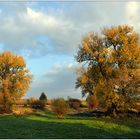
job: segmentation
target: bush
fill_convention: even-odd
[[[23,105],[24,107],[28,107],[28,103],[27,100],[26,100]]]
[[[48,99],[47,100],[46,104],[49,105],[53,104],[52,103],[52,100]]]
[[[30,114],[34,111],[30,108],[26,108],[24,107],[22,108],[17,108],[16,106],[13,110],[13,114],[17,116]]]
[[[37,100],[33,102],[32,101],[31,106],[32,108],[37,109],[44,110],[46,105],[46,102],[45,102],[41,100]]]
[[[80,107],[83,108],[88,108],[88,105],[86,101],[82,101]]]
[[[90,95],[87,97],[87,101],[89,110],[91,110],[96,109],[99,103],[95,95]]]
[[[33,97],[29,97],[31,98],[27,99],[27,103],[29,106],[32,105],[36,100],[37,102],[37,99]]]
[[[27,106],[28,104],[26,103],[28,103],[26,99],[19,99],[21,100],[17,100],[15,104],[15,105],[20,106],[28,107]]]
[[[57,98],[59,99],[54,99],[52,103],[52,108],[53,112],[57,115],[58,118],[63,118],[65,114],[69,113],[68,112],[68,109],[69,107],[66,101],[62,98]]]
[[[68,101],[69,106],[74,109],[78,110],[79,109],[81,105],[81,101],[79,99],[75,99],[69,98]]]

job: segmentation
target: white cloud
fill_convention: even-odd
[[[75,74],[76,66],[73,64],[63,64],[59,65],[56,65],[50,68],[51,69],[47,71],[46,74],[42,75],[41,77],[37,79],[32,83],[31,87],[26,96],[34,96],[39,97],[41,92],[43,92],[47,93],[48,98],[52,98],[61,97],[67,98],[69,96],[73,97],[80,98],[81,96],[80,90],[77,90],[75,89],[76,73]]]
[[[133,26],[136,31],[136,32],[140,33],[140,15],[139,17],[140,9],[140,2],[136,1],[129,1],[131,2],[127,2],[125,9],[125,15],[127,20],[127,24],[128,23],[132,26]]]
[[[37,33],[35,34],[42,35],[47,35],[49,34],[49,30],[53,30],[54,28],[58,28],[57,27],[62,25],[62,21],[61,21],[52,15],[49,15],[44,13],[40,11],[36,11],[28,7],[27,6],[27,11],[22,18],[23,21],[22,22],[26,24],[24,26],[28,28],[29,26],[30,28],[28,29],[33,29],[31,30]]]
[[[135,1],[121,2],[111,2],[86,2],[82,3],[78,2],[70,3],[61,3],[64,5],[61,7],[56,7],[56,5],[45,8],[46,5],[44,5],[44,11],[40,6],[39,8],[40,4],[36,3],[37,9],[32,8],[31,4],[19,3],[5,3],[4,5],[0,5],[0,33],[0,47],[3,47],[4,50],[10,50],[29,56],[40,56],[48,54],[55,54],[59,53],[58,58],[60,54],[74,55],[77,52],[75,51],[80,43],[83,36],[87,33],[93,31],[99,31],[102,27],[115,25],[122,24],[128,24],[133,25],[140,32],[140,15],[139,17],[140,9],[140,3]],[[38,96],[42,91],[47,92],[49,97],[53,97],[62,96],[64,97],[69,96],[76,96],[80,97],[81,95],[79,91],[75,91],[74,86],[76,75],[75,76],[74,64],[68,64],[64,65],[60,63],[59,65],[52,67],[46,74],[38,78],[35,74],[34,80],[29,91],[30,96]],[[26,95],[29,96],[29,94]]]
[[[138,14],[138,11],[140,7],[139,4],[139,2],[135,1],[132,1],[128,2],[126,6],[126,10],[127,14],[131,15],[129,16],[134,16]]]
[[[53,30],[59,26],[61,25],[61,21],[55,19],[55,17],[45,14],[41,12],[36,11],[28,7],[23,7],[26,9],[21,11],[21,8],[20,11],[17,7],[16,12],[12,12],[12,14],[10,14],[11,10],[9,12],[2,10],[1,14],[0,15],[1,20],[0,23],[1,24],[0,28],[0,32],[2,33],[0,36],[0,43],[4,45],[4,50],[10,49],[10,50],[22,53],[29,53],[32,55],[37,55],[39,52],[40,54],[38,55],[46,54],[48,51],[47,45],[50,45],[46,43],[45,44],[40,41],[39,38],[44,37],[48,37],[49,32],[51,32],[51,28],[53,28]],[[32,50],[34,50],[33,54],[32,51]]]
[[[13,8],[8,12],[2,9],[2,13],[0,15],[1,20],[0,23],[3,26],[0,26],[0,30],[3,34],[0,35],[0,43],[4,44],[4,49],[9,49],[13,51],[19,52],[23,52],[27,54],[34,55],[44,55],[48,53],[52,53],[57,52],[61,53],[65,52],[69,52],[77,41],[77,32],[72,22],[68,20],[61,17],[61,14],[55,15],[49,13],[43,13],[42,11],[36,10],[33,9],[29,7],[25,7],[21,9],[20,10],[21,5],[16,5],[16,7],[15,11]],[[44,42],[39,38],[44,38]],[[13,11],[15,12],[11,12],[11,10]],[[34,50],[34,52],[31,51]],[[77,43],[76,46],[78,45]]]
[[[36,10],[30,7],[27,4],[21,5],[19,3],[7,6],[6,11],[3,7],[0,15],[1,21],[0,20],[1,27],[0,25],[0,30],[3,34],[0,35],[0,43],[4,44],[5,49],[9,49],[14,51],[23,52],[27,54],[38,56],[41,55],[45,55],[49,53],[54,53],[73,54],[78,47],[78,44],[80,44],[82,36],[86,34],[87,32],[92,31],[98,31],[102,27],[108,25],[113,25],[121,23],[124,19],[124,4],[118,2],[118,3],[97,3],[92,2],[90,3],[81,3],[77,3],[63,4],[67,7],[62,9],[50,7],[44,11],[38,8]],[[135,11],[135,8],[131,11]],[[134,5],[136,7],[135,2]]]

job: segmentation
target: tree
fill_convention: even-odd
[[[47,97],[44,92],[42,92],[39,98],[39,100],[47,100]]]
[[[76,83],[76,88],[81,88],[83,97],[87,94],[96,96],[101,104],[106,107],[109,112],[115,115],[117,111],[124,110],[122,111],[129,109],[133,105],[135,97],[137,97],[140,93],[138,89],[140,82],[140,52],[139,37],[137,33],[133,31],[132,27],[125,25],[117,26],[109,28],[104,28],[100,35],[97,33],[90,33],[82,39],[82,43],[77,53],[76,58],[77,62],[82,63],[82,67],[77,70],[78,76]],[[132,82],[134,86],[132,86]]]
[[[12,104],[13,104],[18,100],[25,94],[29,87],[29,85],[31,81],[32,76],[29,74],[29,70],[26,68],[26,64],[24,60],[21,56],[15,55],[10,52],[4,52],[0,54],[0,82],[1,84],[0,89],[0,93],[2,97],[2,99],[1,101],[3,105],[3,109],[6,113],[7,112],[11,111]]]

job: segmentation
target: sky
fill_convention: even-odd
[[[29,72],[33,75],[33,79],[29,89],[24,97],[26,98],[30,97],[34,97],[38,98],[42,92],[45,92],[48,98],[54,98],[61,97],[66,98],[69,96],[75,98],[82,98],[80,89],[75,89],[76,74],[76,70],[79,66],[74,57],[77,51],[83,37],[90,32],[99,32],[102,28],[107,27],[126,24],[133,26],[135,30],[139,33],[140,31],[140,1],[128,1],[122,0],[116,1],[112,0],[106,1],[81,1],[77,2],[63,1],[59,2],[55,1],[46,1],[42,2],[36,1],[21,1],[19,0],[14,2],[13,1],[5,2],[0,1],[0,52],[7,51],[11,51],[16,54],[23,56],[26,61],[27,67],[31,71]]]

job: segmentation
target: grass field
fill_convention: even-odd
[[[16,116],[1,116],[0,119],[0,138],[6,138],[10,139],[14,138],[26,138],[30,139],[30,138],[34,139],[49,138],[57,139],[62,138],[60,139],[67,138],[65,139],[75,138],[80,139],[78,138],[84,139],[89,138],[91,139],[100,138],[140,138],[140,123],[139,119],[133,119],[133,120],[129,118],[119,119],[102,118],[86,117],[74,117],[68,116],[64,118],[66,119],[58,119],[50,113],[44,113],[40,112],[36,114],[38,115]]]

